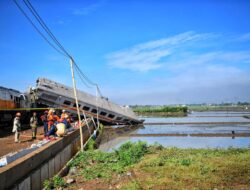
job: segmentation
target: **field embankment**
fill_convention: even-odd
[[[250,107],[249,105],[189,105],[188,108],[188,110],[193,111],[216,111],[233,112],[245,112],[250,111],[249,109]]]
[[[160,145],[148,146],[144,142],[132,143],[129,142],[123,145],[117,150],[113,152],[87,151],[80,154],[75,158],[71,164],[70,174],[63,178],[57,176],[51,179],[51,183],[47,182],[47,186],[57,187],[62,186],[67,189],[78,189],[82,188],[87,189],[163,189],[250,189],[250,149],[238,149],[234,148],[224,149],[192,149],[164,148]],[[71,181],[71,184],[67,184],[66,181]]]
[[[138,115],[142,116],[146,116],[163,117],[177,117],[186,116],[187,114],[188,108],[186,107],[181,107],[163,106],[136,106],[132,107],[133,111]]]

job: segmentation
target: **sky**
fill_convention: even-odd
[[[147,104],[156,105],[175,104],[212,103],[250,101],[250,1],[244,0],[231,1],[227,0],[182,1],[148,0],[87,0],[83,1],[49,0],[29,0],[54,34],[72,56],[85,74],[93,81],[99,84],[102,94],[115,102],[124,105]],[[0,0],[0,51],[1,63],[0,85],[19,90],[23,92],[30,86],[34,86],[37,77],[45,77],[72,86],[69,59],[60,54],[48,45],[34,29],[12,1],[6,0]],[[84,85],[76,75],[78,89],[95,95],[95,88]],[[22,0],[17,1],[22,6],[29,16],[31,16]]]

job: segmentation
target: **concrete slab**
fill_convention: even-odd
[[[30,190],[31,188],[31,180],[30,182],[31,178],[29,177],[26,178],[26,179],[21,182],[18,186],[18,190]]]
[[[71,151],[72,147],[70,143],[65,149],[65,156],[64,154],[66,162],[66,163],[70,160],[71,156]]]
[[[37,170],[31,174],[31,190],[40,190],[42,188],[41,181],[41,169],[39,169]]]
[[[55,169],[55,173],[59,172],[61,168],[61,156],[59,152],[54,158]]]
[[[65,156],[66,152],[66,148],[64,148],[63,151],[60,152],[61,160],[61,168],[66,164],[66,160]]]
[[[49,166],[49,177],[53,177],[55,174],[55,159],[54,158],[50,159],[50,160],[48,164],[49,164],[48,168]]]
[[[49,174],[48,163],[45,163],[41,168],[41,184],[43,184],[43,183],[47,178],[48,180]]]

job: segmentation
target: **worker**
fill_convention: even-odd
[[[38,120],[36,112],[33,112],[33,114],[31,118],[30,119],[30,124],[32,132],[32,139],[36,139],[37,130],[38,124]]]
[[[50,109],[47,116],[48,125],[48,129],[49,131],[51,127],[54,123],[53,111],[54,110]]]
[[[20,123],[21,114],[22,113],[18,112],[17,111],[16,116],[14,119],[12,132],[15,132],[15,143],[19,143],[18,142],[20,143],[19,139],[20,135],[21,127],[21,121]]]
[[[54,109],[53,111],[53,119],[55,124],[57,124],[58,123],[60,119],[56,113]]]
[[[56,115],[54,110],[52,109],[50,109],[48,113],[48,118],[47,116],[48,120],[48,131],[46,135],[46,138],[50,138],[48,137],[52,135],[55,136],[56,128],[56,126],[60,118]]]
[[[42,116],[40,117],[43,123],[44,129],[44,135],[45,137],[48,131],[48,117],[47,119],[48,115],[48,111],[46,110]]]
[[[66,110],[62,110],[61,119],[62,120],[64,120],[66,115]]]

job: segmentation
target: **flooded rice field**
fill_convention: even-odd
[[[106,129],[104,135],[100,148],[101,150],[110,151],[117,148],[122,144],[128,141],[136,142],[137,141],[145,141],[149,144],[157,143],[167,147],[192,148],[209,148],[248,147],[250,146],[250,120],[243,117],[244,116],[249,116],[250,112],[194,112],[185,117],[170,117],[166,118],[160,117],[140,117],[145,120],[145,125],[141,126],[113,126]]]

